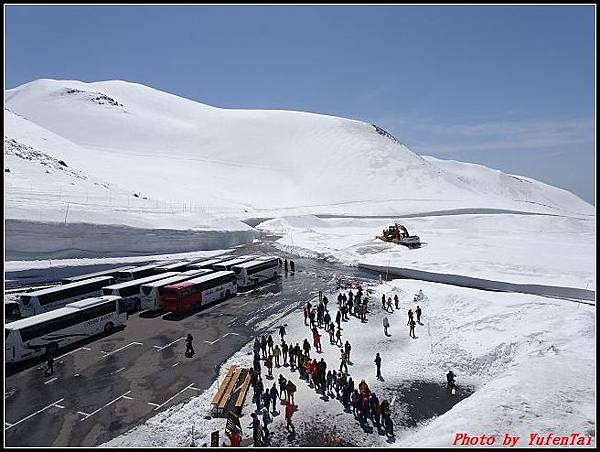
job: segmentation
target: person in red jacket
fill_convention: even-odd
[[[286,423],[286,428],[288,431],[292,430],[293,433],[295,433],[295,428],[293,424],[292,423],[292,418],[294,410],[293,406],[289,400],[287,400],[286,403],[285,413]]]
[[[231,443],[231,447],[240,447],[241,442],[241,438],[240,434],[236,431],[235,430],[231,432],[227,432],[227,434],[229,438]]]

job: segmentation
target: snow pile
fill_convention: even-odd
[[[343,323],[343,341],[349,340],[352,346],[350,373],[356,384],[364,378],[381,399],[392,400],[392,416],[395,422],[395,443],[375,433],[365,433],[350,413],[344,413],[340,401],[319,395],[287,367],[275,368],[273,372],[276,380],[280,373],[293,380],[298,388],[296,399],[298,410],[293,419],[300,437],[320,426],[330,430],[335,426],[339,436],[357,446],[449,446],[458,432],[492,435],[500,439],[504,433],[526,437],[531,433],[547,433],[562,434],[595,432],[595,376],[594,371],[595,349],[595,308],[561,300],[552,300],[530,295],[494,293],[407,280],[378,285],[369,295],[371,312],[366,324],[351,316],[350,321]],[[200,429],[196,443],[208,442],[211,430],[224,428],[224,420],[203,420],[208,413],[210,398],[217,387],[216,382],[207,392],[189,402],[175,406],[106,444],[110,446],[186,446],[190,444],[190,422]],[[445,374],[450,368],[455,372],[459,388],[472,387],[475,392],[442,415],[421,421],[413,428],[405,423],[407,406],[393,400],[402,400],[402,389],[415,382],[445,383]],[[311,337],[308,327],[304,326],[302,311],[296,310],[273,325],[288,324],[286,341],[291,344]],[[409,338],[406,311],[414,308],[413,295],[422,288],[427,298],[419,303],[423,311],[422,325],[416,325],[416,339]],[[322,335],[323,354],[311,350],[311,356],[323,357],[330,369],[339,367],[339,347],[329,344],[327,333]],[[249,366],[252,360],[250,343],[222,366],[221,379],[230,364]],[[401,309],[392,313],[382,311],[380,297],[399,294]],[[284,430],[283,407],[278,405],[279,414],[270,428],[272,433]],[[383,381],[375,379],[374,355],[381,353]],[[384,315],[390,319],[389,337],[383,335],[382,321]],[[329,309],[335,315],[337,293],[331,293]],[[242,426],[248,426],[251,408],[247,405]],[[424,392],[419,402],[425,405],[432,402]],[[278,445],[286,445],[286,440],[278,435]],[[265,386],[270,387],[274,380],[265,379]],[[273,339],[280,340],[273,330]],[[245,428],[245,437],[251,431]]]
[[[267,221],[257,226],[260,230],[284,235],[275,245],[290,252],[300,248],[351,265],[362,263],[393,268],[398,267],[443,274],[460,275],[490,280],[524,284],[542,284],[595,290],[595,218],[582,218],[541,215],[487,214],[418,217],[403,219],[369,219],[351,218],[323,219],[310,216],[299,218],[280,218]],[[418,235],[423,243],[420,249],[412,249],[374,239],[388,226],[398,220],[407,227],[410,233]]]

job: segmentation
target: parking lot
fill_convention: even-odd
[[[130,315],[126,327],[104,337],[98,337],[61,352],[55,362],[55,374],[45,378],[45,362],[39,361],[9,368],[5,380],[5,436],[7,446],[96,446],[136,426],[162,410],[193,397],[210,386],[216,378],[220,365],[256,335],[278,326],[277,319],[299,306],[318,291],[333,287],[341,270],[333,265],[309,259],[295,259],[298,271],[182,318],[143,312]],[[193,333],[196,355],[186,359],[184,339],[188,332]],[[346,275],[353,273],[352,269],[343,269]],[[263,325],[266,318],[270,324]]]

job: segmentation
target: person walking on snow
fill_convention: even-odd
[[[292,430],[292,433],[295,434],[295,429],[293,424],[292,423],[292,415],[293,417],[294,408],[290,401],[286,401],[285,415],[286,421],[286,428],[288,431]]]
[[[279,390],[280,400],[286,399],[287,397],[287,381],[284,376],[280,373],[278,381],[279,381]]]
[[[384,293],[382,296],[382,309],[386,310],[386,298]]]
[[[52,354],[52,353],[49,352],[47,356],[47,368],[45,372],[46,377],[47,376],[49,376],[53,375],[54,371],[54,358]]]
[[[341,337],[342,337],[341,328],[338,328],[336,332],[336,345],[342,346],[342,342]]]
[[[341,361],[339,370],[341,373],[342,369],[345,369],[346,374],[348,373],[347,358],[347,357],[346,353],[342,350],[341,351],[340,361]]]
[[[380,379],[382,378],[381,373],[381,368],[380,370],[381,364],[381,358],[379,353],[376,353],[375,359],[374,361],[376,365],[377,373],[377,378]]]
[[[409,322],[410,327],[409,334],[412,338],[416,338],[415,335],[415,328],[416,322],[411,318]]]
[[[293,260],[290,260],[290,269],[292,273],[295,273],[295,264]]]
[[[305,337],[303,344],[303,348],[304,352],[307,357],[310,357],[310,351],[311,347],[307,339]]]
[[[284,270],[287,275],[288,272],[288,263],[287,259],[284,259]]]
[[[408,320],[407,324],[408,326],[413,319],[413,313],[412,309],[409,309],[408,314]]]
[[[421,316],[422,312],[420,306],[419,308],[418,304],[415,312],[417,317],[417,322],[420,323],[421,323]]]
[[[398,309],[399,309],[399,298],[397,294],[395,294],[394,297],[395,308]]]
[[[384,335],[389,336],[388,331],[389,325],[390,327],[389,321],[387,317],[384,317],[383,320]]]
[[[344,346],[344,350],[346,354],[347,360],[350,364],[352,362],[350,356],[351,348],[352,348],[350,343],[348,342],[350,341],[346,341]]]
[[[274,382],[270,390],[270,394],[273,407],[273,413],[277,412],[276,411],[276,402],[278,398],[279,392],[277,389],[276,384],[275,382]]]
[[[268,353],[272,355],[273,349],[274,342],[273,339],[271,335],[269,335],[267,341],[268,349]]]
[[[388,297],[387,304],[387,309],[385,310],[390,310],[388,311],[393,312],[392,302],[392,298],[390,297]]]
[[[286,334],[285,326],[283,325],[279,327],[279,334],[281,337],[282,344],[284,341],[284,337]]]
[[[284,341],[282,341],[282,346],[281,348],[283,356],[284,366],[287,364],[288,348],[289,348],[286,342]]]
[[[273,349],[273,355],[276,367],[280,367],[280,359],[281,351],[278,345],[276,343]]]
[[[307,307],[305,305],[304,310],[304,324],[307,325],[309,324],[307,322],[309,314],[308,311]]]

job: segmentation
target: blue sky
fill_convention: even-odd
[[[86,81],[120,79],[138,82],[205,103],[226,108],[261,108],[312,111],[374,122],[388,130],[417,153],[484,164],[501,170],[532,177],[565,188],[595,204],[595,10],[593,6],[446,7],[442,6],[176,6],[119,7],[115,6],[7,6],[5,12],[5,63],[6,89],[39,78],[74,79]]]

